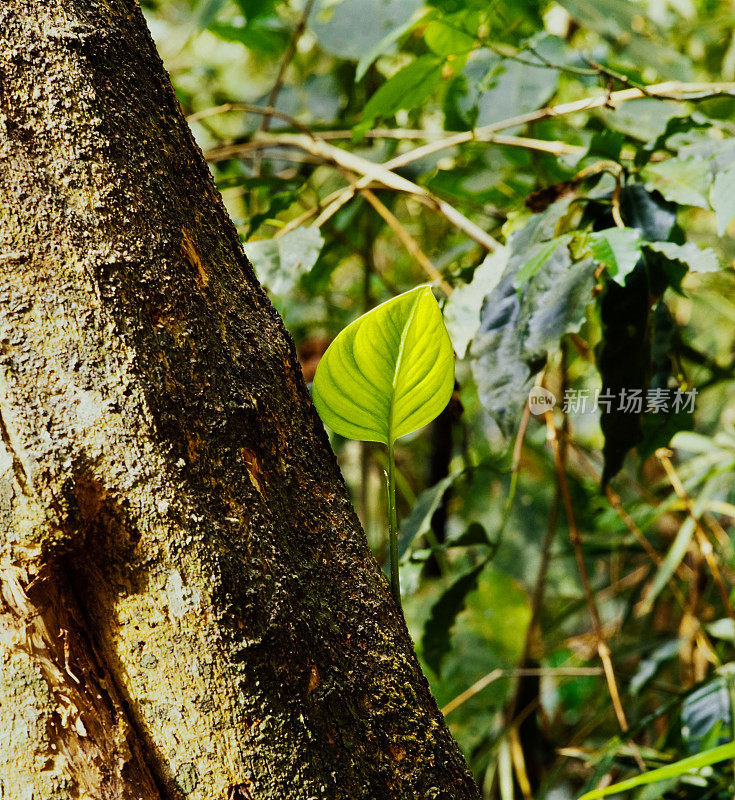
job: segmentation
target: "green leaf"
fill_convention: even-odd
[[[587,153],[588,156],[594,156],[603,157],[615,161],[619,160],[622,147],[625,142],[625,137],[621,132],[612,130],[608,128],[603,129],[594,133],[590,142]]]
[[[462,472],[458,472],[450,475],[441,480],[433,486],[423,491],[416,501],[408,517],[403,520],[400,527],[398,545],[399,558],[403,558],[409,549],[413,541],[419,537],[424,536],[431,528],[431,521],[434,514],[441,504],[446,491]]]
[[[467,595],[476,588],[480,574],[486,565],[484,561],[455,580],[433,605],[431,611],[430,616],[425,625],[422,640],[422,654],[425,661],[437,675],[440,673],[441,663],[445,655],[449,652],[451,631],[457,616],[463,610]]]
[[[358,62],[355,75],[355,82],[361,81],[370,66],[378,57],[386,52],[390,46],[408,31],[421,22],[427,15],[420,15],[418,18],[412,17],[402,22],[390,31],[376,44],[362,55]]]
[[[633,228],[614,228],[595,232],[588,234],[588,243],[593,256],[619,284],[624,285],[625,277],[633,270],[641,255],[641,239],[640,232]]]
[[[245,250],[254,267],[260,281],[274,294],[283,295],[292,290],[302,275],[308,273],[316,263],[324,241],[318,229],[311,227],[300,227],[282,236],[272,239],[251,241],[245,244]]]
[[[245,18],[249,21],[261,17],[270,15],[275,13],[275,0],[234,0]]]
[[[257,193],[266,200],[267,206],[262,212],[255,213],[250,217],[245,235],[245,239],[254,234],[263,223],[276,217],[276,215],[290,207],[297,199],[302,187],[295,189],[287,189],[284,191],[262,191]]]
[[[659,150],[672,150],[668,140],[677,135],[683,134],[695,129],[708,128],[712,125],[711,121],[702,115],[695,112],[682,117],[671,117],[667,122],[665,130],[651,143],[640,149],[636,155],[636,164],[642,166],[649,161],[652,155]]]
[[[651,242],[646,245],[649,249],[662,254],[671,261],[679,262],[687,266],[690,271],[703,273],[717,271],[721,268],[716,252],[711,248],[702,249],[692,242],[681,245],[670,242]]]
[[[534,110],[542,106],[553,94],[558,84],[559,72],[546,66],[539,62],[539,66],[530,66],[511,59],[503,59],[486,48],[473,51],[473,56],[468,62],[462,73],[464,81],[456,85],[454,95],[447,100],[453,105],[448,111],[455,119],[472,119],[477,126],[486,125]],[[534,47],[553,62],[559,58],[558,48],[561,43],[556,37],[547,37],[533,43]],[[533,60],[534,56],[528,56],[526,60]]]
[[[276,56],[283,50],[288,38],[285,30],[268,26],[264,24],[255,23],[244,26],[238,26],[224,23],[214,22],[209,25],[209,30],[222,39],[233,42],[239,42],[252,51],[265,56]]]
[[[698,769],[733,758],[735,754],[735,742],[729,743],[694,755],[627,780],[585,793],[578,800],[595,800],[613,794],[619,794],[630,789],[668,779],[681,777],[692,770]]]
[[[197,24],[200,29],[206,29],[214,19],[224,4],[224,0],[200,0],[195,4],[194,17]]]
[[[454,383],[454,358],[451,344],[437,303],[428,286],[420,286],[386,302],[359,318],[340,333],[327,350],[317,369],[313,385],[313,400],[322,420],[337,433],[348,438],[392,444],[396,439],[428,424],[444,409],[452,394]]]
[[[526,260],[515,275],[514,286],[517,289],[521,287],[531,278],[552,258],[559,248],[568,244],[570,237],[565,235],[537,245],[531,249]]]
[[[659,163],[649,164],[641,173],[646,182],[648,188],[657,189],[666,199],[679,204],[700,207],[705,209],[709,208],[708,196],[712,179],[712,174],[709,163],[701,159],[689,157],[690,158],[672,158]]]
[[[623,104],[612,110],[604,109],[597,113],[603,124],[607,128],[619,131],[629,138],[643,142],[654,141],[664,132],[669,120],[680,113],[680,107],[672,103],[663,102],[656,98],[644,98],[635,103]]]
[[[486,545],[495,548],[497,544],[489,538],[488,534],[483,525],[475,521],[470,523],[467,528],[455,537],[449,538],[446,543],[446,548],[463,547],[478,545]]]
[[[644,393],[650,366],[650,345],[648,339],[649,305],[650,301],[649,286],[645,267],[642,263],[628,274],[623,286],[611,279],[607,280],[600,301],[600,318],[602,325],[602,340],[596,351],[597,363],[603,390],[612,400],[606,403],[600,402],[600,424],[604,435],[602,487],[606,486],[609,481],[621,468],[628,451],[642,440],[641,414],[629,412],[620,407],[620,398],[632,390]]]
[[[360,136],[370,129],[377,118],[392,116],[396,111],[406,108],[414,108],[435,91],[442,81],[442,61],[432,55],[426,55],[418,58],[395,74],[375,92],[363,109],[362,120],[354,129],[356,135]]]
[[[443,19],[439,19],[429,22],[424,31],[424,39],[428,47],[436,54],[442,57],[453,55],[463,55],[471,51],[475,46],[475,36],[463,29],[463,23],[465,22],[466,12],[460,14],[448,16]]]
[[[710,202],[716,213],[718,235],[723,237],[730,222],[735,216],[735,164],[729,168],[716,174],[710,194]]]

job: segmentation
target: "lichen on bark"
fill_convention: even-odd
[[[292,342],[257,281],[186,124],[136,4],[130,0],[15,0],[0,7],[0,729],[0,793],[4,800],[20,798],[216,798],[477,798],[477,790],[420,673],[403,621],[363,535],[298,368]]]

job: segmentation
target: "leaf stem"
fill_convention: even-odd
[[[391,592],[397,605],[401,609],[401,600],[398,555],[398,537],[395,487],[395,462],[394,443],[390,441],[388,447],[388,505],[389,527],[390,571]]]

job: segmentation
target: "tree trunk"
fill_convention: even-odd
[[[3,800],[90,798],[274,798],[478,798],[478,793],[420,672],[404,622],[372,557],[300,374],[291,340],[257,282],[185,121],[134,0],[6,0],[0,7],[0,793]]]

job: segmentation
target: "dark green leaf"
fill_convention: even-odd
[[[437,89],[442,80],[442,62],[434,56],[428,55],[418,58],[390,78],[370,99],[363,110],[361,122],[353,129],[358,138],[371,128],[377,118],[393,116],[397,110],[408,108],[415,108]]]
[[[621,150],[625,140],[625,136],[620,132],[604,128],[603,130],[595,132],[588,148],[587,155],[601,157],[615,161],[619,160]]]
[[[401,522],[398,541],[399,558],[403,558],[415,540],[424,535],[430,530],[432,517],[441,504],[445,493],[456,479],[460,473],[456,473],[446,477],[433,486],[425,490],[420,494],[409,515]]]
[[[485,528],[479,522],[472,522],[464,531],[457,536],[448,540],[447,547],[464,547],[476,545],[486,545],[495,546],[496,543],[491,541]]]
[[[234,0],[244,16],[248,21],[271,15],[275,13],[275,0]]]
[[[485,566],[484,562],[457,578],[440,597],[432,607],[430,616],[425,625],[422,640],[422,654],[424,659],[436,674],[440,674],[442,660],[449,650],[451,631],[457,616],[464,607],[467,595],[477,587],[478,578]]]
[[[613,398],[609,405],[600,403],[600,422],[605,439],[603,451],[604,465],[602,480],[603,487],[621,469],[626,453],[642,439],[641,414],[621,407],[621,397],[635,390],[645,396],[650,359],[650,345],[647,338],[647,329],[649,309],[649,290],[645,267],[641,263],[628,276],[623,287],[611,280],[607,282],[600,306],[603,338],[597,353],[598,368],[601,376],[603,393]]]
[[[627,226],[639,230],[643,239],[651,241],[667,241],[676,222],[677,210],[675,205],[664,200],[658,192],[649,193],[641,184],[631,184],[622,188],[620,195],[621,214]]]
[[[288,36],[285,30],[253,24],[245,26],[237,26],[230,24],[214,22],[209,25],[209,30],[226,41],[238,42],[254,52],[267,56],[277,56],[284,48],[288,40]]]

